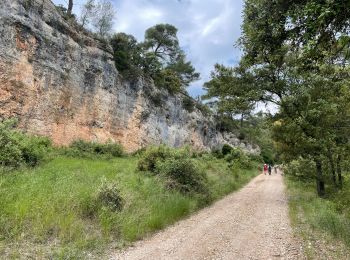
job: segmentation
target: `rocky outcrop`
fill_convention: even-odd
[[[0,8],[0,116],[4,118],[15,117],[19,118],[19,126],[28,132],[48,136],[57,144],[66,145],[76,139],[83,139],[104,142],[110,140],[121,143],[129,151],[133,151],[150,144],[165,143],[172,146],[190,144],[199,149],[207,149],[227,143],[241,147],[252,152],[259,152],[257,148],[242,143],[233,135],[218,132],[213,121],[207,118],[197,109],[191,113],[182,108],[182,95],[170,96],[154,87],[152,83],[143,79],[133,82],[124,81],[115,68],[110,47],[86,32],[74,28],[64,20],[52,2],[48,0],[1,0]]]

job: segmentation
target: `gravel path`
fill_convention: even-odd
[[[163,259],[287,259],[302,259],[299,248],[293,237],[288,216],[288,207],[284,189],[283,177],[279,174],[265,175],[261,174],[255,178],[247,185],[239,191],[228,196],[209,207],[202,210],[196,214],[164,230],[145,240],[135,243],[133,247],[116,253],[111,259],[150,259],[154,260]]]

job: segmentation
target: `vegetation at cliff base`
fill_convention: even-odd
[[[46,160],[35,161],[37,164],[27,163],[14,164],[10,169],[6,163],[0,169],[0,254],[8,258],[16,258],[24,255],[46,258],[50,257],[67,259],[76,258],[85,258],[89,255],[103,256],[107,247],[119,247],[141,238],[174,222],[231,192],[241,187],[257,174],[257,162],[249,159],[245,154],[227,146],[225,150],[226,157],[235,152],[233,166],[233,159],[206,153],[197,153],[188,147],[176,149],[165,146],[151,147],[131,155],[125,155],[119,145],[110,143],[100,144],[78,140],[69,147],[63,148],[55,148],[48,145],[40,148]],[[38,137],[30,136],[12,128],[10,124],[6,122],[0,124],[0,139],[3,145],[0,150],[2,156],[11,149],[16,150],[23,146],[21,142],[33,144],[33,151],[37,151],[38,147],[42,147],[41,142],[34,142]]]

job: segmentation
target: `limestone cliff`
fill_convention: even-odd
[[[254,149],[249,145],[245,145],[232,135],[218,132],[212,120],[207,118],[198,110],[190,113],[183,109],[181,95],[170,96],[154,87],[152,82],[141,79],[136,82],[123,81],[115,67],[109,46],[95,39],[88,33],[72,28],[61,16],[52,2],[48,0],[0,0],[0,118],[19,117],[20,127],[28,132],[48,136],[57,144],[67,144],[78,138],[103,142],[110,140],[121,143],[129,151],[133,151],[147,145],[165,143],[172,146],[190,144],[200,149],[212,148],[227,143],[236,146],[240,146],[252,152],[257,152],[258,148]],[[155,100],[160,98],[162,105],[157,107]]]

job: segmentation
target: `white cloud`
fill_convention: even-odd
[[[179,29],[178,34],[181,46],[183,47],[188,57],[196,68],[201,74],[201,80],[192,84],[188,91],[195,96],[203,93],[202,88],[203,83],[209,80],[210,73],[215,63],[220,63],[228,65],[232,65],[239,60],[240,52],[232,46],[240,36],[241,13],[243,5],[243,0],[140,0],[112,0],[117,11],[117,16],[115,27],[115,32],[125,32],[134,35],[139,41],[143,40],[145,30],[150,27],[158,23],[171,23]],[[85,0],[76,0],[79,7]],[[64,0],[54,0],[55,3],[64,2]]]

